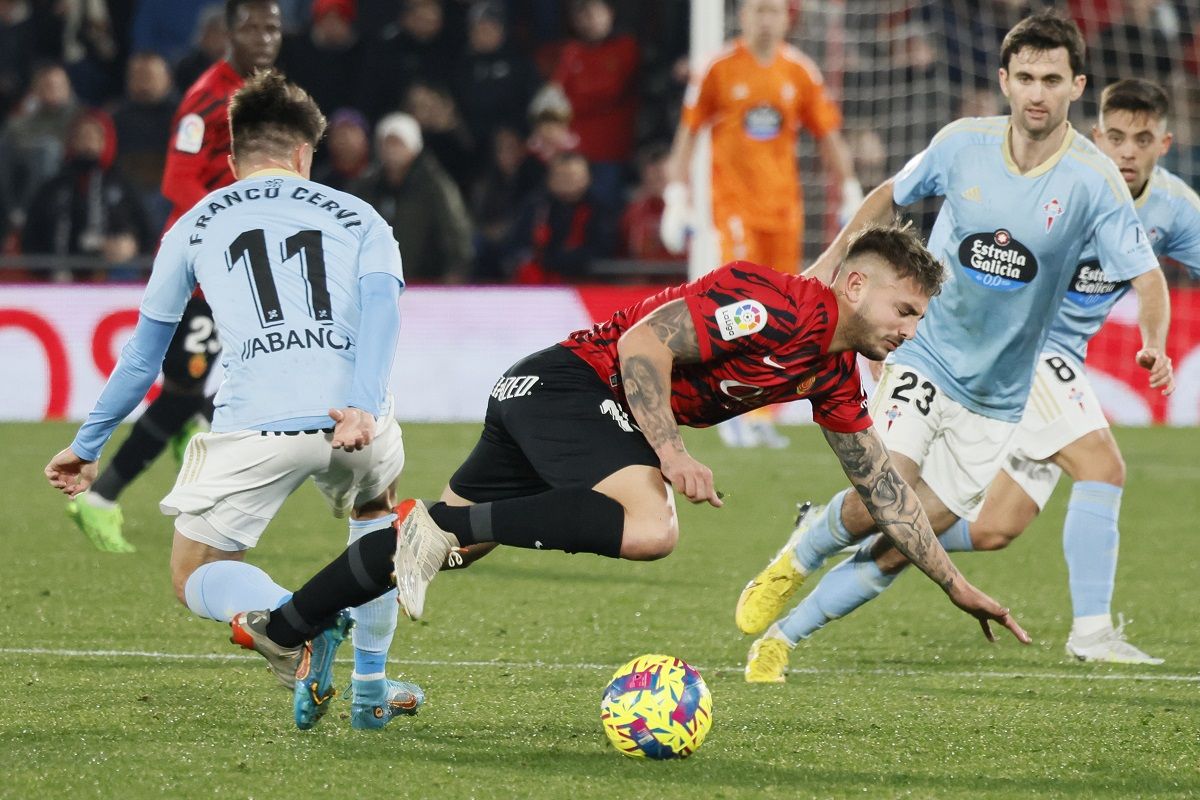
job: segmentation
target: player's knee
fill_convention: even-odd
[[[677,544],[679,534],[678,527],[673,517],[671,521],[665,521],[627,525],[621,543],[621,557],[628,560],[650,561],[664,558],[672,552]]]
[[[186,607],[188,604],[186,594],[186,587],[188,580],[194,570],[188,567],[184,567],[179,565],[172,565],[171,570],[172,585],[176,597],[179,602]]]
[[[992,551],[1004,549],[1020,535],[1021,531],[1008,527],[978,527],[972,524],[971,531],[971,547],[976,551]]]

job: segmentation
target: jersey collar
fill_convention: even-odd
[[[1133,198],[1135,207],[1139,208],[1145,205],[1148,201],[1152,193],[1152,184],[1154,183],[1158,173],[1158,169],[1156,166],[1152,171],[1141,193],[1137,196]]]
[[[1029,171],[1022,173],[1012,157],[1011,144],[1012,126],[1010,120],[1006,126],[1005,133],[1001,143],[1002,154],[1006,166],[1010,172],[1019,177],[1028,178],[1040,177],[1054,168],[1070,148],[1073,143],[1076,133],[1073,127],[1067,122],[1067,131],[1059,148],[1041,164]]]
[[[296,172],[281,168],[270,167],[258,170],[245,176],[244,179],[251,179],[255,178],[276,176],[285,177],[291,177],[303,179],[303,176]]]

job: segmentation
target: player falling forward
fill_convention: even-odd
[[[203,392],[220,346],[210,306],[199,293],[189,301],[162,362],[163,388],[136,423],[124,442],[88,491],[69,501],[66,512],[98,549],[111,552],[134,552],[134,548],[124,537],[122,512],[117,502],[121,493],[157,458],[169,441],[181,452],[187,440],[196,429],[193,420],[199,415],[211,416],[211,404]],[[272,0],[226,0],[224,12],[229,34],[228,55],[204,72],[186,92],[173,119],[174,138],[167,155],[161,192],[173,204],[166,229],[210,192],[235,181],[229,164],[230,140],[227,101],[253,71],[273,66],[282,42],[282,22],[278,4]]]
[[[1083,661],[1156,664],[1161,663],[1124,640],[1122,626],[1113,627],[1111,608],[1119,545],[1118,516],[1125,475],[1123,459],[1083,367],[1088,342],[1129,287],[1128,282],[1109,280],[1092,252],[1084,253],[1039,359],[1028,404],[1004,467],[990,487],[978,520],[969,524],[970,535],[955,540],[975,550],[1000,550],[1020,535],[1043,509],[1063,471],[1074,481],[1062,532],[1074,617],[1066,648],[1069,654]],[[1200,197],[1181,180],[1156,164],[1169,148],[1173,137],[1168,131],[1169,100],[1161,87],[1147,80],[1128,79],[1106,87],[1101,96],[1101,116],[1091,135],[1095,143],[1119,168],[1156,255],[1176,259],[1200,278]]]
[[[453,550],[461,545],[489,548],[495,544],[646,560],[668,556],[680,535],[671,486],[693,502],[722,506],[710,470],[687,453],[678,426],[708,426],[763,405],[807,397],[827,440],[882,531],[992,637],[988,621],[999,621],[1024,643],[1030,639],[1006,610],[965,581],[938,545],[913,491],[900,479],[870,422],[856,364],[857,353],[879,358],[912,337],[931,296],[939,291],[943,270],[911,232],[895,227],[869,227],[847,243],[846,260],[834,286],[746,262],[733,262],[693,282],[666,290],[511,366],[491,392],[481,439],[435,505],[409,500],[402,504],[399,537],[383,530],[361,538],[271,614],[264,633],[279,647],[291,647],[311,637],[336,610],[388,591],[395,570],[401,604],[414,620],[423,614],[426,588]]]
[[[73,497],[93,483],[99,452],[115,427],[146,393],[193,291],[200,284],[214,309],[226,350],[212,433],[194,436],[174,487],[161,503],[162,512],[176,517],[171,568],[176,597],[198,616],[233,623],[235,642],[256,649],[265,617],[238,613],[281,604],[290,594],[265,572],[242,561],[289,495],[311,477],[337,517],[350,516],[351,542],[378,528],[392,533],[392,486],[404,464],[403,446],[387,386],[400,325],[397,300],[403,288],[401,261],[390,226],[364,201],[308,180],[314,150],[326,123],[311,97],[272,71],[252,76],[230,101],[232,186],[207,195],[165,234],[142,302],[138,324],[98,402],[71,445],[53,458],[44,472],[52,485]],[[378,728],[399,713],[415,713],[423,698],[420,687],[386,679],[383,668],[398,616],[395,601],[388,595],[353,610],[355,655],[353,727]],[[331,655],[349,627],[349,617],[336,616],[336,625],[310,645],[266,652],[279,680],[296,688],[297,720],[310,726],[329,705]]]
[[[892,215],[892,207],[935,195],[946,198],[931,235],[931,247],[956,273],[944,292],[930,304],[928,318],[914,339],[888,357],[871,408],[881,435],[948,549],[966,549],[967,522],[977,519],[986,489],[1000,471],[1029,396],[1034,366],[1087,244],[1093,247],[1111,281],[1129,281],[1137,293],[1143,344],[1138,361],[1151,370],[1151,386],[1167,387],[1173,378],[1164,349],[1170,311],[1165,282],[1125,184],[1113,163],[1068,125],[1067,110],[1085,88],[1083,39],[1074,23],[1044,12],[1021,20],[1004,38],[999,79],[1012,111],[1008,117],[964,119],[949,125],[895,177],[877,188],[813,269],[829,276],[847,237],[863,225]],[[772,624],[800,583],[832,554],[876,530],[857,495],[843,490],[803,522],[787,545],[744,589],[734,616],[743,633],[767,633],[751,646],[745,677],[751,682],[782,682],[790,650],[799,641],[879,594],[905,562],[882,543],[869,543],[823,578],[811,594],[788,617]]]
[[[689,88],[667,167],[669,183],[665,190],[661,234],[665,247],[680,254],[685,250],[690,218],[688,172],[702,128],[711,127],[711,219],[719,242],[721,263],[744,259],[792,274],[799,272],[804,219],[802,187],[796,164],[800,129],[806,129],[814,138],[822,162],[832,181],[841,187],[843,223],[864,199],[848,148],[840,132],[842,117],[838,106],[827,97],[819,68],[805,55],[785,41],[790,22],[787,0],[741,0],[738,15],[742,35],[730,43]],[[787,446],[788,441],[772,424],[769,409],[729,421],[717,429],[728,446]]]

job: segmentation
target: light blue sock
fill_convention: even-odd
[[[864,542],[853,556],[844,560],[824,575],[815,588],[782,620],[777,623],[779,629],[792,644],[810,637],[830,621],[842,617],[876,597],[893,582],[897,574],[884,574],[875,563],[869,552],[879,533]]]
[[[394,589],[350,611],[356,624],[352,631],[352,638],[354,646],[354,672],[357,676],[383,674],[388,651],[396,628],[398,612],[396,593]],[[384,517],[366,520],[349,520],[349,544],[369,533],[392,524],[396,518],[395,513]]]
[[[291,593],[274,582],[269,575],[259,568],[241,561],[221,560],[200,565],[189,577],[185,585],[185,598],[189,609],[198,616],[228,623],[235,614],[243,611],[260,610],[273,610],[290,598]]]
[[[1070,592],[1075,618],[1111,614],[1111,600],[1114,588],[1119,545],[1118,518],[1123,487],[1100,482],[1087,481],[1074,483],[1063,529],[1063,549],[1068,568]]]
[[[947,552],[966,552],[973,551],[973,544],[971,539],[968,520],[958,519],[953,525],[938,536],[939,541]]]
[[[793,551],[800,566],[807,574],[819,569],[827,558],[853,543],[853,538],[844,526],[841,517],[841,510],[846,495],[850,490],[846,489],[834,495],[824,509],[812,519],[808,528],[796,544]]]

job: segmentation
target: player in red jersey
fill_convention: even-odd
[[[185,94],[176,113],[162,183],[162,194],[174,204],[166,228],[210,192],[235,181],[229,165],[230,141],[227,107],[229,98],[255,70],[273,66],[282,42],[282,21],[279,6],[274,0],[225,0],[225,13],[229,36],[228,55],[204,72]],[[111,552],[131,552],[135,549],[123,536],[121,511],[116,501],[125,487],[139,476],[173,438],[186,445],[186,433],[198,412],[211,417],[211,405],[203,389],[220,348],[210,307],[199,293],[189,301],[163,362],[163,390],[142,415],[128,437],[89,490],[68,503],[67,513],[99,549]]]
[[[911,231],[896,227],[872,227],[855,239],[832,286],[748,262],[732,262],[696,281],[664,291],[515,364],[493,387],[480,440],[446,487],[439,503],[405,500],[398,509],[398,535],[388,527],[363,536],[270,615],[259,651],[296,646],[318,632],[340,608],[356,605],[389,589],[394,569],[399,603],[414,620],[423,613],[425,590],[445,561],[456,562],[462,546],[481,551],[497,544],[643,560],[662,558],[672,551],[679,533],[672,487],[692,502],[722,506],[710,469],[687,453],[678,425],[707,426],[760,406],[805,397],[846,473],[885,534],[992,637],[989,621],[999,621],[1024,643],[1030,639],[1004,608],[964,580],[937,541],[914,491],[899,476],[870,420],[856,365],[857,353],[879,359],[913,336],[931,297],[941,289],[942,268]]]

